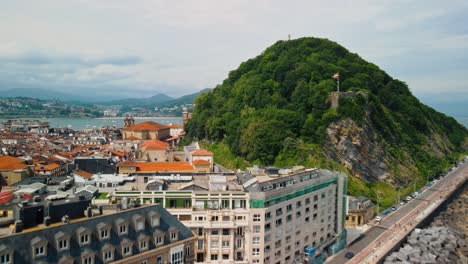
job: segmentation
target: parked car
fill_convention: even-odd
[[[391,208],[392,211],[394,211],[398,209],[394,206],[392,207]]]
[[[376,216],[375,220],[378,222],[380,222],[382,219],[382,217],[380,216]]]
[[[409,201],[413,198],[411,196],[407,196],[406,199],[406,201]]]
[[[405,202],[404,201],[400,201],[400,206],[406,205],[405,204]]]
[[[348,259],[350,259],[354,257],[354,253],[350,252],[348,252],[345,254],[345,258]]]

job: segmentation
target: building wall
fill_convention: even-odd
[[[147,264],[153,263],[157,263],[159,257],[163,263],[167,264],[171,263],[171,250],[178,247],[182,247],[183,253],[184,258],[182,263],[194,263],[194,243],[196,240],[195,236],[185,240],[176,242],[166,246],[148,251],[128,258],[113,262],[111,263],[118,264],[139,264],[144,263],[145,260]]]
[[[8,170],[0,171],[0,176],[2,176],[9,186],[25,179],[31,176],[31,174],[29,170],[27,169],[23,169],[25,170]]]
[[[166,161],[167,159],[167,154],[166,150],[142,150],[141,154],[141,158],[149,162],[160,161]]]
[[[118,169],[118,173],[121,174],[128,174],[136,172],[136,167],[134,166],[119,166]]]
[[[133,192],[125,191],[120,192],[118,190],[115,194],[118,201],[124,197],[137,199],[144,204],[148,204],[159,203],[180,221],[192,230],[196,237],[194,248],[194,259],[195,263],[226,263],[247,264],[249,257],[246,253],[249,247],[251,238],[249,224],[250,211],[248,201],[249,194],[242,192],[218,192],[196,191],[166,191],[160,192],[137,191]]]

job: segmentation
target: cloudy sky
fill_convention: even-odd
[[[217,85],[243,61],[255,56],[279,39],[287,39],[288,33],[294,38],[309,36],[328,38],[343,45],[351,51],[376,64],[396,78],[406,81],[415,95],[425,102],[468,101],[468,89],[465,83],[468,73],[468,0],[437,1],[427,0],[387,0],[318,1],[312,0],[297,1],[235,0],[230,1],[214,0],[171,1],[149,0],[40,0],[2,0],[0,4],[0,90],[15,88],[47,88],[73,92],[109,92],[124,96],[145,97],[161,92],[175,97]]]

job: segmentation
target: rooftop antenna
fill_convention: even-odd
[[[292,40],[291,39],[291,35],[289,33],[288,35],[288,41]]]

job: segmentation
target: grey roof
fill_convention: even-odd
[[[42,261],[49,263],[57,263],[63,256],[68,255],[74,258],[77,264],[81,263],[81,257],[82,252],[95,253],[95,264],[102,264],[102,259],[101,248],[107,244],[113,245],[115,249],[115,260],[123,259],[120,250],[120,243],[125,239],[132,241],[137,241],[137,238],[142,234],[152,237],[155,231],[168,232],[169,227],[174,227],[178,229],[179,240],[183,240],[194,236],[190,230],[163,208],[159,205],[155,205],[131,209],[108,215],[97,216],[81,221],[44,228],[33,231],[20,233],[0,238],[0,248],[14,249],[14,257],[15,263],[35,263],[32,258],[31,241],[36,238],[40,240],[42,237],[48,241],[47,256],[37,260],[37,262]],[[115,219],[119,218],[123,220],[130,219],[135,214],[139,214],[145,217],[145,230],[136,232],[133,225],[129,225],[128,231],[127,235],[119,236],[115,227],[111,229],[110,235],[110,239],[100,241],[97,235],[91,235],[91,244],[80,247],[76,238],[76,231],[81,227],[89,229],[93,234],[97,234],[96,226],[100,223],[112,223]],[[59,253],[57,252],[55,236],[60,230],[65,234],[70,234],[70,249]],[[160,226],[152,228],[147,217],[151,211],[160,215]],[[150,250],[155,248],[154,240],[150,238],[148,246]],[[138,245],[133,245],[133,251],[135,254],[139,253]],[[163,241],[165,246],[170,244],[170,240],[166,237]]]

